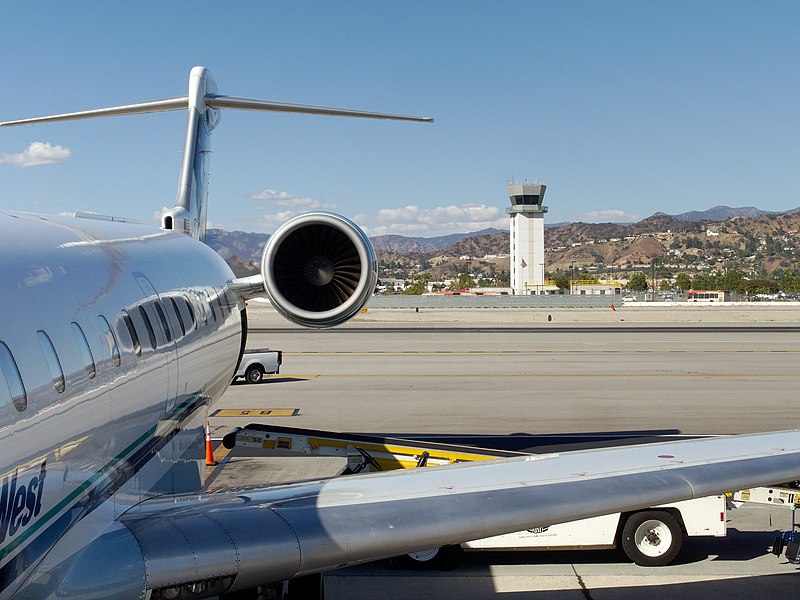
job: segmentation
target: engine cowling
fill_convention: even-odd
[[[328,327],[342,323],[358,313],[372,294],[377,282],[377,259],[370,241],[360,228],[348,219],[337,214],[319,211],[300,215],[291,219],[278,228],[269,239],[263,254],[261,270],[266,292],[276,310],[289,320],[310,327]]]

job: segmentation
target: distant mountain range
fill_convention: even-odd
[[[409,237],[397,235],[383,235],[370,238],[375,249],[401,254],[414,253],[412,252],[427,253],[436,252],[467,238],[505,232],[495,228],[489,228],[469,233],[459,233],[429,238],[419,237]]]
[[[800,211],[800,207],[787,211],[766,211],[753,207],[745,207],[733,208],[723,205],[719,205],[704,211],[691,211],[674,215],[670,215],[660,212],[655,213],[653,216],[668,216],[679,221],[713,221],[718,222],[727,220],[736,217],[754,217],[766,215],[792,214]]]
[[[428,254],[437,252],[465,239],[504,232],[493,227],[470,233],[459,233],[429,238],[419,237],[409,237],[397,235],[383,235],[370,238],[376,250],[399,254],[408,254],[415,253]],[[225,259],[229,261],[236,258],[246,261],[259,261],[270,234],[251,233],[238,231],[227,231],[219,229],[208,229],[206,236],[206,243]]]
[[[269,237],[269,234],[250,233],[239,231],[227,231],[220,229],[208,229],[206,233],[205,242],[226,260],[236,257],[246,261],[255,260],[260,260],[263,249]]]
[[[779,212],[766,211],[753,207],[732,208],[727,206],[717,206],[704,211],[693,211],[672,215],[660,212],[638,222],[629,224],[613,223],[557,223],[548,225],[547,245],[553,247],[567,247],[596,240],[605,240],[669,230],[678,231],[693,223],[721,223],[733,218],[746,218],[773,217],[800,213],[800,208]],[[438,254],[481,256],[485,253],[499,253],[508,252],[508,231],[491,228],[479,231],[432,237],[410,237],[398,235],[375,236],[370,239],[381,256],[424,255],[430,256]],[[206,242],[233,266],[237,272],[243,272],[245,265],[259,262],[269,234],[263,234],[211,229],[207,233]]]

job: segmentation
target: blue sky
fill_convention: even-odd
[[[371,234],[433,235],[507,226],[505,186],[510,179],[547,182],[548,221],[631,221],[659,211],[675,213],[723,204],[783,211],[800,206],[800,35],[800,4],[793,2],[258,2],[140,2],[132,3],[94,2],[6,3],[0,8],[1,120],[185,95],[190,67],[203,64],[212,70],[223,94],[435,117],[433,125],[227,111],[213,137],[210,222],[228,229],[269,232],[285,218],[309,208],[327,208],[354,218]],[[0,208],[47,213],[85,210],[152,220],[160,208],[174,204],[186,116],[172,113],[11,128],[0,130]]]

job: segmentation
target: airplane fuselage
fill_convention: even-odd
[[[92,536],[139,502],[157,495],[200,490],[203,482],[201,430],[208,405],[227,389],[244,345],[243,302],[227,288],[234,275],[221,258],[208,247],[184,235],[144,225],[67,217],[48,217],[0,212],[0,364],[0,598],[8,598],[58,540],[78,522],[93,530],[73,537]],[[52,553],[47,562],[59,563]]]

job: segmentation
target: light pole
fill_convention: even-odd
[[[656,259],[654,258],[651,263],[652,275],[652,291],[651,295],[652,301],[656,301],[656,287],[655,280],[656,282],[655,275],[656,263]]]
[[[543,292],[545,283],[545,274],[544,263],[539,263],[540,268],[541,280],[540,278],[541,284],[541,288],[540,286],[539,292],[540,296]]]
[[[570,295],[574,294],[573,288],[574,284],[574,271],[575,261],[571,261],[571,266],[570,287]]]

